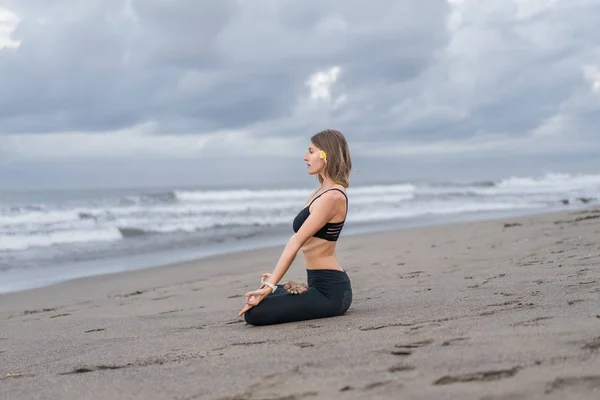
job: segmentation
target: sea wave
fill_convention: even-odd
[[[109,242],[154,235],[203,232],[213,229],[223,230],[254,226],[260,229],[290,224],[297,212],[304,207],[313,189],[256,190],[250,189],[233,190],[177,190],[136,194],[112,198],[90,198],[82,202],[13,205],[0,208],[0,251],[15,251],[87,242]],[[556,204],[587,203],[600,197],[600,175],[550,173],[540,177],[512,177],[494,182],[484,181],[469,183],[402,183],[386,185],[353,186],[348,189],[349,203],[348,221],[364,223],[403,218],[417,218],[422,215],[479,212],[551,206]]]
[[[47,247],[56,245],[80,243],[101,242],[117,241],[123,239],[117,229],[103,229],[101,230],[88,231],[82,230],[75,230],[51,232],[43,234],[17,235],[4,235],[0,236],[0,251],[8,251],[25,250],[36,247]]]

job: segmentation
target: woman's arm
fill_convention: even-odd
[[[281,280],[295,259],[298,252],[307,241],[333,217],[337,212],[337,206],[341,200],[345,205],[345,199],[344,195],[337,191],[332,191],[321,197],[318,201],[314,203],[313,209],[308,217],[301,227],[288,241],[270,277],[269,282],[275,286]]]

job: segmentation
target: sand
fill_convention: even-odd
[[[243,305],[243,294],[257,287],[261,272],[271,271],[283,247],[220,256],[185,264],[75,280],[40,289],[0,295],[0,399],[364,399],[368,398],[421,399],[600,399],[600,208],[577,211],[341,237],[337,254],[352,280],[355,300],[345,316],[264,327],[251,327],[236,315]],[[300,255],[284,279],[306,280]]]

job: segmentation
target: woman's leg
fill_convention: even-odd
[[[290,294],[290,293],[277,294],[273,293],[265,298],[256,306],[248,310],[244,315],[246,323],[257,326],[299,321],[318,318],[331,317],[337,315],[339,306],[334,305],[331,300],[327,298],[315,288],[309,288],[309,290],[299,295]]]

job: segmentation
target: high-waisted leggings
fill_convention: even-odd
[[[307,280],[309,289],[301,294],[290,294],[279,284],[276,290],[265,298],[257,305],[245,312],[244,316],[247,323],[255,326],[275,324],[321,318],[339,316],[344,314],[350,306],[352,301],[352,292],[350,280],[346,272],[340,270],[322,269],[316,270],[307,268]]]

